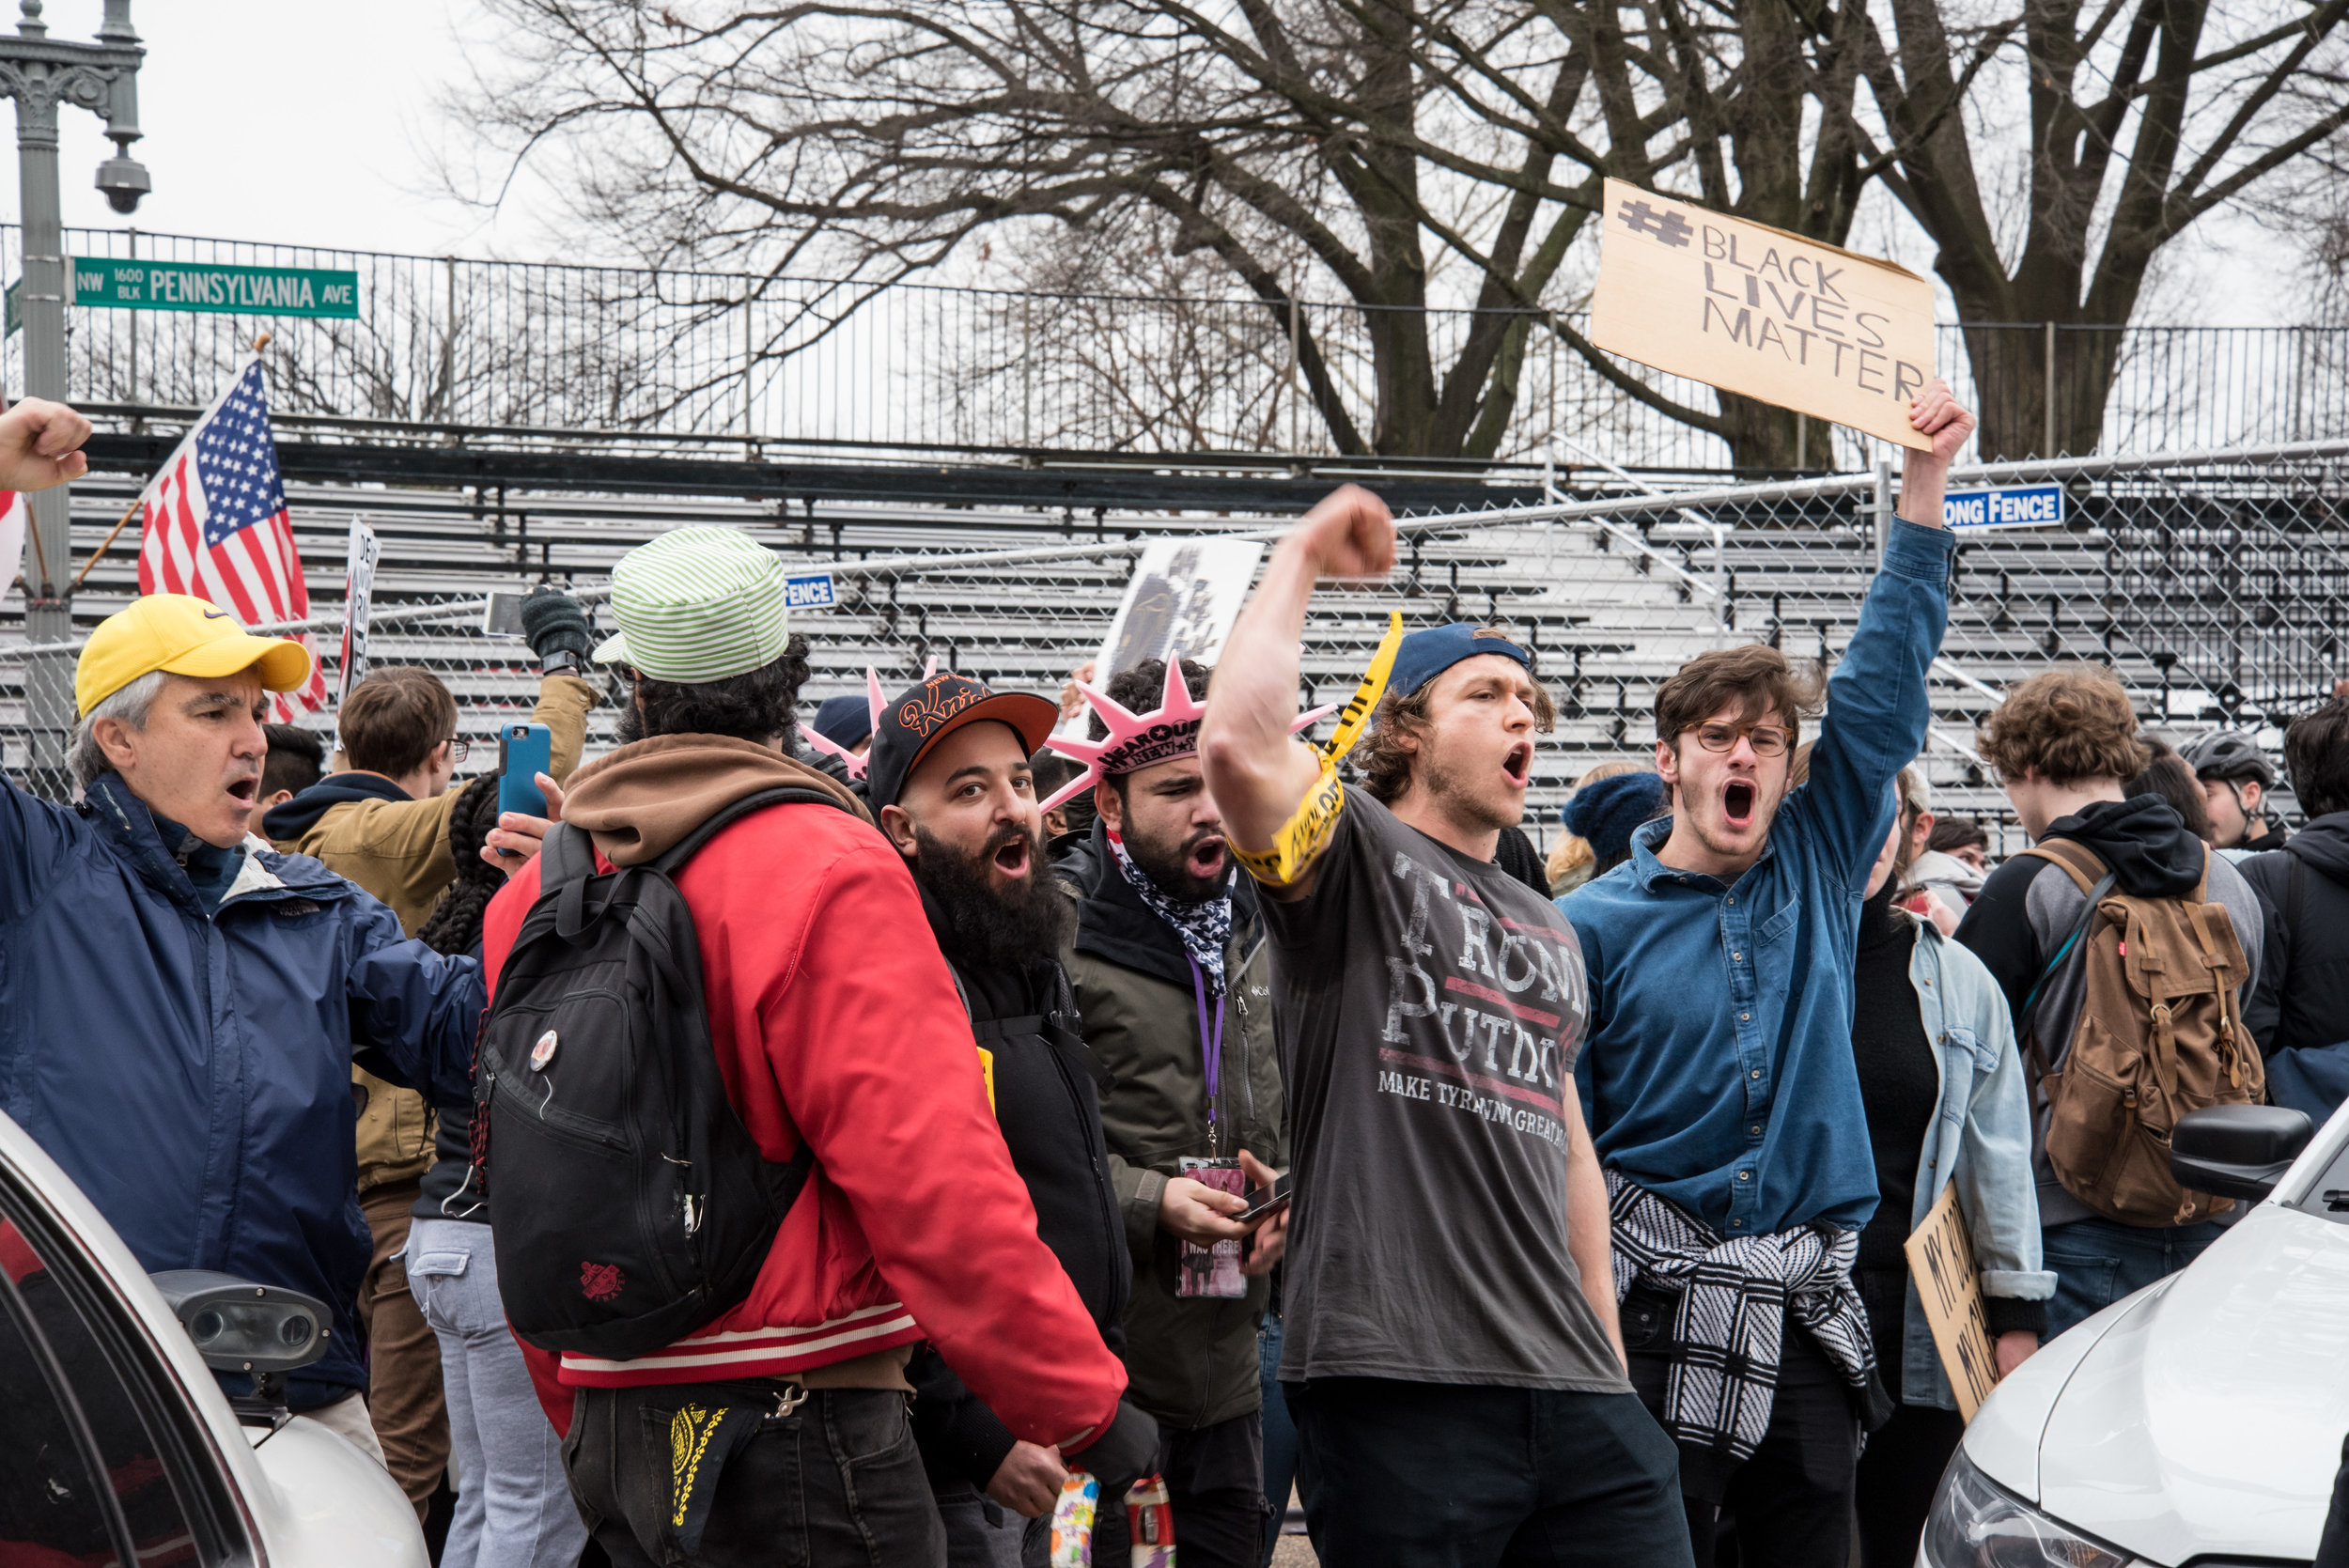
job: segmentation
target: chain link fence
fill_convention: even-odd
[[[1577,311],[1374,310],[1347,303],[1054,293],[398,256],[114,230],[67,230],[68,253],[167,270],[183,263],[333,269],[356,274],[356,319],[283,319],[223,312],[75,308],[69,311],[69,395],[79,403],[188,408],[207,405],[265,330],[274,408],[284,414],[570,430],[657,430],[746,441],[972,450],[1333,455],[1341,427],[1369,451],[1541,461],[1575,442],[1640,470],[1723,471],[1733,462],[1729,442],[1669,411],[1721,417],[1713,389],[1606,355],[1595,365],[1565,341],[1588,325]],[[2141,452],[2349,435],[2349,330],[1971,323],[1940,328],[1937,364],[1982,419],[1984,453]],[[1824,471],[1873,462],[1879,444],[1846,429],[1781,415],[1764,467]],[[1510,395],[1478,410],[1448,407],[1447,390],[1460,365],[1490,363]],[[0,227],[0,275],[21,275],[21,230]],[[0,379],[22,387],[22,335],[0,349]]]
[[[351,515],[368,516],[387,547],[375,598],[372,660],[433,668],[458,695],[472,773],[493,768],[495,726],[527,714],[537,684],[527,649],[480,631],[484,592],[552,580],[599,604],[618,554],[679,521],[736,525],[801,566],[832,570],[838,603],[794,618],[814,649],[806,702],[861,690],[868,663],[891,689],[916,678],[928,659],[1000,686],[1050,691],[1100,644],[1141,546],[1165,531],[1276,534],[1279,520],[1101,519],[834,506],[804,517],[753,504],[543,496],[492,504],[459,496],[293,486],[293,502],[330,687],[337,675],[341,542]],[[2006,685],[2064,660],[2103,660],[2128,685],[2149,727],[2181,740],[2219,726],[2250,729],[2275,756],[2282,724],[2349,675],[2342,641],[2349,625],[2349,440],[1979,469],[1955,482],[2053,480],[2067,489],[2068,527],[1968,534],[1957,553],[1951,625],[1935,675],[1927,770],[1943,810],[2002,824],[2005,801],[1970,751],[1974,727]],[[1533,651],[1562,717],[1538,752],[1528,830],[1546,841],[1575,780],[1597,762],[1648,754],[1655,688],[1693,653],[1737,640],[1767,640],[1796,658],[1835,661],[1849,641],[1878,551],[1874,474],[1759,486],[1665,489],[1630,477],[1540,507],[1405,519],[1401,561],[1388,582],[1325,587],[1308,622],[1300,704],[1343,699],[1395,608],[1414,626],[1462,618],[1506,625]],[[71,659],[74,648],[26,652],[20,597],[0,601],[0,763],[18,780],[56,795],[65,781],[31,768],[22,675],[28,658]],[[93,552],[130,489],[77,486],[76,559]],[[117,548],[90,573],[79,610],[104,613],[135,593],[129,552]],[[610,707],[594,716],[590,754],[613,743]],[[331,730],[331,711],[303,721]]]

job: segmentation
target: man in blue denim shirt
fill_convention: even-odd
[[[1975,424],[1937,380],[1913,405],[1911,422],[1934,448],[1907,453],[1899,514],[1854,635],[1834,675],[1807,784],[1788,794],[1790,756],[1818,691],[1766,645],[1716,651],[1694,660],[1658,691],[1657,770],[1674,792],[1674,816],[1638,831],[1631,862],[1559,901],[1580,940],[1591,984],[1591,1032],[1575,1074],[1610,1191],[1618,1288],[1634,1385],[1682,1447],[1682,1487],[1697,1560],[1708,1562],[1724,1503],[1751,1560],[1840,1565],[1845,1559],[1859,1423],[1890,1413],[1848,1272],[1856,1235],[1878,1202],[1866,1123],[1850,1046],[1856,932],[1861,896],[1890,825],[1895,775],[1921,748],[1929,717],[1926,679],[1946,623],[1951,537],[1940,526],[1945,473]]]

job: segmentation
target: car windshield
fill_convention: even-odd
[[[2349,1142],[2344,1142],[2317,1179],[2293,1206],[2336,1222],[2349,1224]]]

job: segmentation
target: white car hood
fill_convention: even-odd
[[[2039,1447],[2036,1502],[2058,1519],[2160,1564],[2178,1564],[2203,1553],[2307,1560],[2314,1553],[2349,1424],[2349,1332],[2344,1332],[2343,1303],[2349,1303],[2349,1226],[2263,1203],[2164,1288],[2112,1309],[2112,1319],[2054,1398]]]

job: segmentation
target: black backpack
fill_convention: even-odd
[[[474,1080],[474,1157],[487,1196],[503,1304],[515,1330],[536,1346],[622,1361],[663,1347],[704,1327],[746,1297],[815,1161],[805,1141],[787,1164],[766,1160],[727,1097],[709,1033],[694,922],[672,878],[708,839],[739,817],[778,803],[840,803],[813,787],[779,785],[731,803],[651,863],[599,875],[587,833],[558,824],[543,843],[540,890],[506,958],[482,1036]]]

